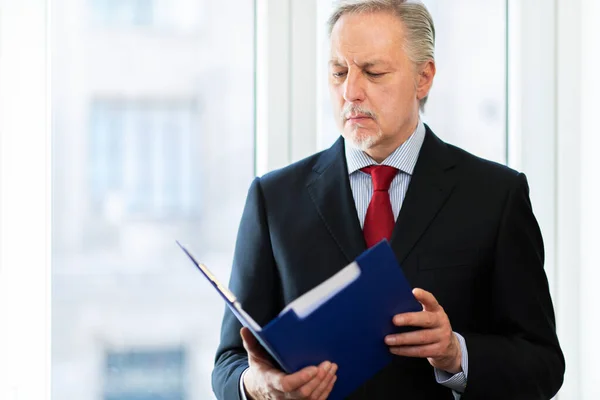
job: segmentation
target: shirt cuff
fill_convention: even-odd
[[[240,399],[243,400],[248,400],[247,396],[246,396],[243,382],[244,376],[246,373],[248,369],[247,367],[242,373],[240,376],[239,386],[240,394]]]
[[[447,387],[458,393],[455,393],[455,399],[460,399],[460,393],[463,393],[467,385],[468,371],[468,354],[465,339],[458,333],[454,332],[454,334],[458,339],[462,354],[461,363],[462,371],[456,374],[451,374],[445,371],[435,368],[434,370],[437,383]]]

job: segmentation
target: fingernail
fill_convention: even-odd
[[[332,364],[332,366],[329,372],[330,372],[331,375],[334,375],[337,371],[338,367],[337,364]]]
[[[395,325],[402,325],[403,323],[403,318],[401,317],[395,317],[393,321]]]
[[[309,378],[312,378],[316,376],[318,372],[318,368],[313,367],[311,368],[310,368],[308,372],[309,374]]]
[[[329,361],[325,362],[325,363],[323,367],[325,371],[325,372],[329,372],[331,368],[332,364]]]
[[[396,339],[392,336],[387,336],[385,339],[386,344],[390,345],[394,345],[396,343]]]

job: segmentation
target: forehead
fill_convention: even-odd
[[[349,59],[357,63],[369,63],[374,61],[383,62],[391,62],[404,55],[403,47],[404,31],[402,22],[396,15],[386,12],[377,12],[373,13],[354,13],[344,14],[334,25],[331,35],[331,61],[345,62]]]

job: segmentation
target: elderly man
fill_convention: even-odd
[[[555,331],[554,312],[543,267],[544,255],[541,234],[531,208],[525,175],[475,156],[440,140],[418,116],[425,103],[436,72],[434,60],[434,24],[423,4],[399,0],[341,1],[330,19],[331,52],[329,78],[331,97],[342,137],[329,149],[255,180],[250,187],[239,230],[230,284],[245,308],[261,325],[273,319],[285,305],[339,271],[369,246],[387,237],[424,310],[394,316],[393,324],[422,328],[383,338],[395,360],[352,394],[350,399],[550,399],[561,387],[565,365]],[[326,399],[335,384],[336,365],[328,362],[287,375],[276,367],[250,333],[229,312],[225,314],[212,382],[218,399]]]

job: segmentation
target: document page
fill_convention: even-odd
[[[360,268],[356,262],[353,262],[331,277],[317,286],[296,299],[290,303],[284,308],[279,315],[283,314],[288,310],[293,309],[299,318],[304,318],[357,279],[361,273]]]

